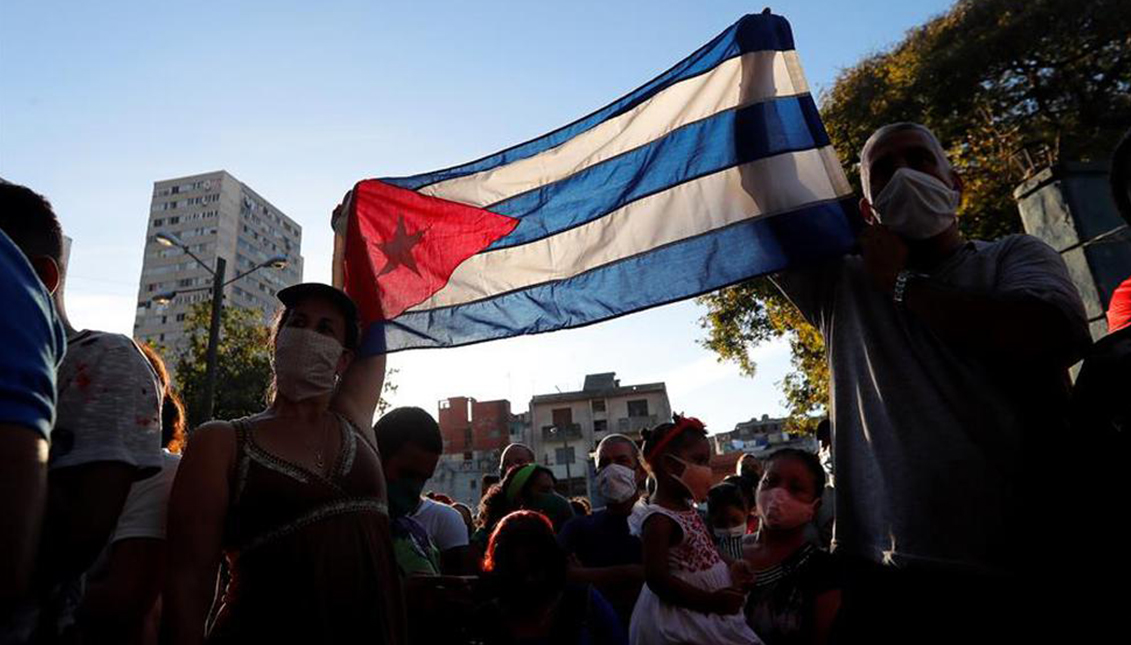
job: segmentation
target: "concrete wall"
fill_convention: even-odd
[[[1093,339],[1097,339],[1107,333],[1105,314],[1112,293],[1119,284],[1131,274],[1131,240],[1126,223],[1118,214],[1108,186],[1108,166],[1101,163],[1065,163],[1045,169],[1020,185],[1014,191],[1025,231],[1043,240],[1060,253],[1083,300]]]

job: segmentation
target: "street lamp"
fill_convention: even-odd
[[[195,260],[198,264],[212,275],[211,316],[206,361],[205,408],[208,419],[212,417],[214,410],[214,399],[216,379],[217,354],[221,315],[223,304],[222,288],[262,268],[282,269],[286,267],[288,261],[285,256],[274,256],[227,281],[224,280],[226,269],[226,260],[218,255],[215,259],[215,269],[211,267],[192,252],[189,247],[172,234],[162,232],[155,235],[155,241],[163,246],[179,248]],[[172,291],[154,296],[151,301],[159,305],[168,304],[180,293],[205,290],[202,288],[183,291]]]
[[[566,458],[566,484],[568,493],[571,497],[573,493],[573,488],[570,465],[573,460],[569,453],[569,449],[567,432],[568,428],[556,425],[550,429],[551,435],[560,434],[563,444],[563,458]]]

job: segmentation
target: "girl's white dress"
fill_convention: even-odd
[[[645,584],[640,593],[631,618],[630,645],[691,644],[749,645],[762,643],[748,625],[742,612],[726,615],[704,613],[663,601]],[[703,521],[697,510],[673,511],[654,504],[638,505],[629,520],[630,532],[641,536],[645,520],[657,513],[669,517],[680,526],[682,535],[679,543],[670,550],[670,566],[674,575],[685,582],[706,591],[713,591],[732,586],[728,565],[719,556]]]

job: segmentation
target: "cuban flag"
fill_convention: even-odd
[[[353,187],[337,227],[335,279],[358,304],[364,324],[371,326],[362,353],[430,347],[448,347],[584,325],[702,294],[740,281],[851,249],[858,226],[855,201],[802,73],[788,21],[778,15],[747,15],[706,45],[638,89],[583,118],[540,137],[472,162],[421,175],[363,180]]]

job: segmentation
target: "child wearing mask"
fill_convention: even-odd
[[[746,533],[749,510],[746,499],[741,489],[736,485],[724,482],[712,487],[708,494],[708,519],[712,532],[715,546],[722,558],[728,562],[743,560],[743,539]]]
[[[806,531],[820,505],[825,482],[824,471],[817,455],[796,449],[782,449],[772,454],[766,461],[764,474],[757,491],[757,509],[762,521],[759,531],[748,541],[744,556],[755,571],[755,580],[746,608],[747,623],[771,645],[826,643],[840,604],[840,588],[833,556],[819,549],[807,538]]]
[[[709,461],[711,452],[704,425],[696,419],[675,415],[673,420],[643,433],[645,460],[656,482],[656,491],[647,505],[642,505],[630,521],[634,531],[641,535],[646,583],[633,610],[629,641],[634,644],[679,643],[748,644],[761,642],[740,614],[746,595],[742,587],[752,582],[749,568],[743,560],[729,566],[719,555],[695,504],[706,500],[712,477]]]

